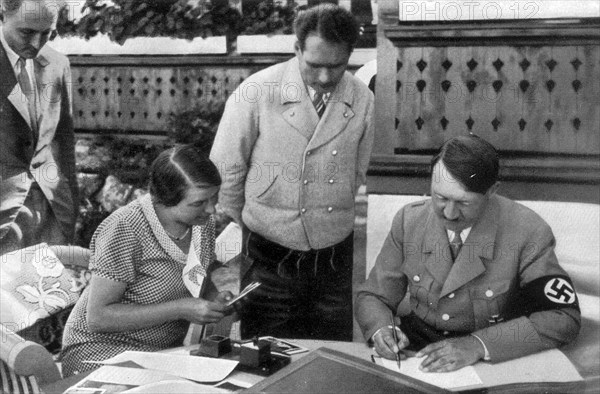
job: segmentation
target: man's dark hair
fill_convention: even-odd
[[[358,40],[360,32],[358,22],[350,11],[333,4],[327,3],[322,3],[299,13],[294,22],[294,30],[302,52],[305,48],[305,41],[309,34],[315,33],[327,41],[337,43],[345,43],[348,47],[349,52],[352,52]]]
[[[174,206],[181,202],[185,197],[188,188],[195,186],[206,187],[217,186],[221,186],[221,178],[215,164],[210,160],[206,154],[201,152],[198,148],[192,145],[183,145],[161,152],[151,165],[150,174],[149,191],[155,202],[169,207]]]
[[[0,12],[5,11],[3,12],[10,13],[17,11],[21,7],[23,0],[0,0]]]
[[[475,135],[462,136],[455,137],[445,142],[440,149],[438,154],[434,156],[431,162],[431,172],[433,168],[440,159],[450,174],[465,187],[467,191],[484,194],[497,182],[499,170],[499,159],[497,151],[490,143]]]

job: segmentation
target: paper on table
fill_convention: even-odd
[[[86,382],[92,381],[107,384],[113,384],[133,386],[137,386],[157,382],[163,380],[185,380],[176,376],[158,371],[154,371],[138,368],[131,368],[118,366],[106,365],[94,371],[81,382],[77,386],[85,385]]]
[[[124,394],[145,393],[158,393],[165,394],[169,393],[184,394],[196,394],[231,393],[227,390],[219,388],[213,386],[205,385],[183,380],[172,380],[168,381],[164,381],[141,386],[121,392]]]
[[[542,352],[533,354],[517,359],[494,364],[482,363],[478,363],[478,375],[486,382],[493,382],[493,385],[500,385],[527,382],[570,382],[583,380],[575,367],[562,351],[555,349],[551,349]]]
[[[389,369],[442,388],[449,389],[479,385],[483,384],[479,377],[472,366],[468,366],[452,372],[434,373],[436,372],[424,372],[418,369],[424,358],[410,357],[401,361],[401,367],[399,370],[396,360],[389,360],[381,357],[381,362],[383,366]]]
[[[131,351],[127,351],[101,363],[106,364],[116,364],[128,361],[132,361],[144,368],[165,372],[177,376],[200,382],[214,382],[222,380],[231,373],[238,363],[238,361],[186,355],[177,355],[161,353]]]

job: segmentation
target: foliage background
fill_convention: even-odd
[[[197,37],[226,36],[232,41],[238,34],[291,34],[294,15],[301,8],[292,0],[265,0],[243,16],[225,0],[111,0],[86,0],[82,10],[83,16],[78,20],[71,20],[72,9],[66,8],[62,10],[57,27],[60,36],[78,36],[89,38],[101,33],[110,37],[113,41],[123,44],[128,38],[143,36],[147,37],[162,36],[190,39]]]

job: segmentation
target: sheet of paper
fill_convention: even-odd
[[[557,349],[551,349],[539,353],[533,354],[517,359],[495,364],[483,363],[477,364],[478,373],[484,382],[493,382],[493,385],[499,385],[526,382],[570,382],[583,380],[574,366],[564,353]]]
[[[464,387],[482,385],[482,382],[472,366],[468,366],[452,372],[437,373],[433,372],[421,372],[418,367],[425,358],[410,357],[401,361],[401,368],[399,369],[395,360],[391,360],[380,358],[382,365],[389,369],[442,388],[449,389],[455,389],[460,387]]]
[[[200,384],[183,380],[184,381],[171,380],[169,381],[164,381],[137,387],[123,392],[123,394],[150,393],[155,393],[168,394],[172,393],[177,394],[197,394],[230,393],[230,391],[212,386]]]
[[[105,365],[91,373],[85,380],[113,384],[122,384],[138,386],[157,382],[165,380],[184,380],[176,376],[158,371],[153,371],[145,369],[121,367],[119,366]]]
[[[108,365],[131,361],[147,369],[165,372],[173,375],[200,382],[216,382],[222,380],[231,373],[239,361],[203,357],[186,355],[132,351],[125,352],[103,362]]]

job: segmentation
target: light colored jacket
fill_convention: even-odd
[[[74,138],[71,103],[71,76],[68,58],[45,45],[34,60],[35,77],[37,82],[40,106],[37,141],[32,131],[26,103],[18,92],[17,81],[5,51],[0,43],[0,215],[0,240],[8,232],[9,226],[15,219],[28,194],[33,180],[37,182],[48,200],[57,219],[67,239],[73,239],[76,217],[78,210],[78,192],[76,178],[74,151]]]
[[[342,241],[352,232],[354,220],[354,197],[359,186],[364,183],[373,141],[372,115],[373,111],[373,95],[364,84],[346,72],[329,99],[325,112],[320,121],[301,77],[297,58],[272,66],[251,76],[241,84],[228,100],[211,152],[211,158],[218,167],[223,179],[218,202],[229,215],[242,221],[251,230],[276,243],[295,250],[321,249]]]

